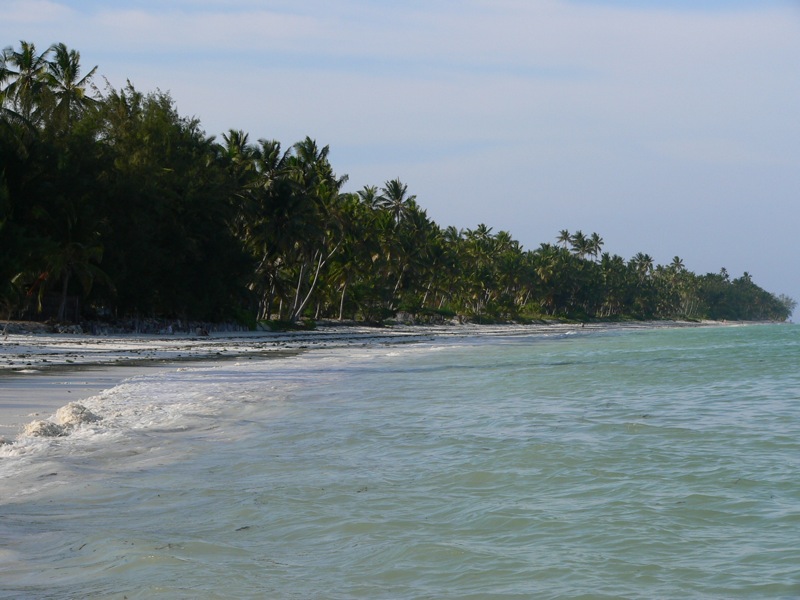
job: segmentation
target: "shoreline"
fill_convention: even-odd
[[[11,442],[32,419],[48,419],[59,408],[70,402],[78,402],[119,384],[129,378],[190,363],[197,365],[225,360],[258,358],[263,359],[276,358],[316,349],[338,349],[416,343],[429,341],[487,336],[548,335],[572,333],[588,334],[607,331],[694,327],[735,326],[745,323],[662,321],[612,323],[507,325],[399,325],[381,328],[352,325],[323,325],[314,330],[279,332],[215,332],[203,337],[181,334],[120,334],[107,336],[41,333],[9,334],[0,342],[0,443]]]
[[[441,338],[460,338],[477,336],[542,335],[564,333],[569,331],[587,333],[598,331],[763,324],[758,322],[623,321],[619,322],[478,325],[472,324],[446,325],[396,325],[381,327],[345,324],[323,324],[315,329],[277,332],[247,331],[213,332],[205,336],[186,334],[150,334],[132,333],[101,335],[77,333],[9,333],[0,340],[0,377],[46,372],[56,369],[75,369],[87,366],[118,366],[265,355],[281,350],[292,350],[316,348],[341,348],[358,345],[410,343]]]

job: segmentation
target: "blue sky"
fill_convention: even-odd
[[[198,117],[209,134],[219,135],[230,128],[244,129],[253,138],[275,138],[287,146],[308,135],[329,146],[336,172],[350,175],[350,190],[400,177],[439,224],[467,228],[483,222],[496,230],[507,230],[528,249],[553,240],[560,229],[596,231],[605,239],[605,250],[628,258],[642,250],[663,264],[680,254],[688,268],[701,274],[725,267],[735,277],[747,270],[762,287],[800,299],[800,254],[797,249],[800,209],[800,0],[417,0],[379,1],[199,0],[94,2],[90,0],[0,0],[0,46],[31,40],[42,49],[57,41],[79,50],[86,68],[96,65],[115,88],[130,80],[140,91],[169,90],[182,114]]]

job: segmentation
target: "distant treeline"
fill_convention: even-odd
[[[245,132],[231,130],[218,141],[204,133],[198,120],[181,116],[167,92],[140,93],[130,82],[123,88],[98,90],[92,83],[96,68],[82,74],[79,53],[59,43],[39,53],[32,42],[3,50],[0,76],[0,312],[11,318],[52,317],[60,319],[146,317],[241,321],[339,318],[378,322],[404,312],[422,321],[459,316],[481,322],[562,317],[577,319],[658,318],[786,320],[796,303],[791,298],[774,296],[755,284],[748,273],[732,280],[725,270],[704,276],[689,272],[677,256],[669,265],[656,265],[650,256],[641,252],[628,260],[602,251],[603,240],[596,234],[563,231],[551,242],[527,251],[508,233],[481,224],[472,229],[443,228],[433,222],[399,178],[352,193],[341,192],[346,177],[337,176],[328,159],[329,149],[307,138],[284,150],[276,140],[251,141]]]

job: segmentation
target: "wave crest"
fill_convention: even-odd
[[[72,402],[58,409],[53,421],[45,420],[37,420],[27,424],[23,431],[23,435],[33,437],[61,437],[69,434],[71,430],[82,424],[95,422],[101,420],[101,417],[93,413],[80,403]]]

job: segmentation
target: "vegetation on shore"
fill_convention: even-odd
[[[277,140],[251,140],[246,132],[231,130],[217,139],[206,135],[197,119],[181,116],[167,92],[138,92],[130,82],[121,89],[93,87],[96,67],[83,74],[78,52],[58,43],[40,53],[33,43],[21,42],[19,48],[6,47],[0,60],[0,313],[11,318],[50,316],[62,320],[139,315],[187,319],[296,322],[303,319],[329,318],[379,322],[403,312],[425,322],[460,317],[480,322],[553,318],[589,319],[666,318],[752,320],[786,320],[796,304],[790,297],[772,295],[755,284],[748,272],[734,279],[724,270],[699,276],[687,270],[677,255],[669,265],[658,265],[644,252],[627,259],[604,251],[601,236],[563,230],[552,242],[526,250],[508,233],[482,224],[462,231],[434,223],[400,179],[365,186],[355,193],[342,192],[346,177],[337,175],[328,159],[330,149],[307,137],[285,150]]]

